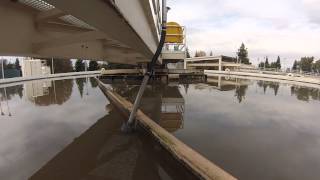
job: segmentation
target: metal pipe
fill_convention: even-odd
[[[141,100],[142,97],[148,82],[153,73],[154,69],[154,66],[160,55],[162,51],[164,43],[165,43],[166,32],[167,14],[168,9],[167,8],[166,4],[166,0],[163,0],[162,5],[162,28],[160,40],[159,44],[155,53],[144,76],[143,80],[136,98],[134,103],[133,108],[130,114],[129,119],[127,123],[130,127],[133,124],[135,119],[136,113],[139,107]]]
[[[51,60],[52,68],[52,74],[55,74],[54,67],[54,61],[53,56]]]

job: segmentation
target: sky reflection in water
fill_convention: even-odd
[[[320,175],[320,123],[319,119],[320,99],[320,89],[311,88],[274,82],[239,79],[227,77],[214,77],[208,79],[208,83],[172,83],[167,86],[163,85],[148,86],[141,107],[149,116],[180,139],[232,174],[241,179],[318,179]],[[160,179],[181,178],[180,174],[173,173],[158,159],[154,159],[153,153],[158,153],[148,146],[144,146],[146,141],[138,135],[129,138],[121,135],[120,130],[122,118],[113,109],[92,78],[80,78],[75,80],[47,81],[38,81],[28,82],[24,84],[0,89],[1,108],[0,125],[0,179],[25,179],[31,176],[35,179],[47,178],[56,173],[57,167],[66,169],[59,179],[78,178],[91,178],[98,175],[104,177],[109,175],[101,173],[107,170],[115,170],[110,164],[117,164],[122,166],[121,159],[126,159],[130,156],[137,158],[131,162],[139,162],[137,166],[131,164],[131,170],[126,173],[125,178],[139,179],[145,175],[141,169],[149,167],[149,178]],[[138,83],[121,82],[112,84],[113,89],[123,96],[133,101],[138,90]],[[81,162],[73,160],[83,156],[76,153],[88,152],[82,160],[88,162],[86,166],[76,167]],[[113,154],[119,147],[127,147],[125,151],[117,154]],[[69,160],[65,167],[59,157]],[[80,169],[86,169],[82,174],[76,173]],[[85,139],[102,139],[93,142]],[[116,158],[107,158],[112,154]],[[91,159],[101,159],[96,162]],[[111,149],[104,148],[109,145]]]

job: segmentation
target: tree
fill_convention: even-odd
[[[98,65],[97,61],[90,61],[89,64],[89,71],[94,71],[99,69],[99,63]]]
[[[15,63],[15,67],[17,70],[21,70],[20,62],[18,58],[16,58]]]
[[[265,64],[265,68],[269,68],[270,66],[268,59],[268,57],[266,57]]]
[[[248,51],[243,42],[238,50],[237,55],[240,62],[244,64],[251,64],[249,61],[248,55]]]
[[[297,70],[298,63],[297,60],[295,60],[293,66],[292,65],[292,70]]]
[[[277,67],[277,63],[276,62],[272,62],[270,66],[270,68],[272,68],[276,69]]]
[[[78,72],[86,70],[85,69],[85,65],[83,61],[83,60],[78,59],[75,64],[75,71]]]
[[[279,55],[277,58],[276,64],[276,68],[281,69],[281,61]]]
[[[313,65],[314,71],[320,73],[320,60],[317,60]]]
[[[313,60],[314,62],[314,57],[302,57],[299,64],[301,69],[302,70],[307,72],[311,72],[312,68]]]
[[[258,66],[260,68],[264,68],[265,63],[264,62],[260,62]]]
[[[213,56],[213,52],[211,50],[210,52],[210,56]]]
[[[57,73],[64,73],[73,72],[73,68],[71,60],[65,59],[53,59],[53,62],[52,59],[46,59],[46,64],[51,68],[51,72],[56,74]],[[52,65],[52,61],[53,63],[53,68]]]
[[[186,49],[186,58],[191,58],[188,46]]]
[[[206,52],[199,50],[201,51],[196,51],[195,56],[196,57],[202,57],[206,56]]]

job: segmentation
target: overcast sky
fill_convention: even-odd
[[[269,56],[269,60],[273,60],[279,55],[283,60],[286,66],[291,66],[291,62],[295,59],[300,59],[301,56],[313,56],[320,59],[320,0],[167,0],[171,9],[169,13],[169,20],[177,22],[187,27],[187,39],[189,48],[193,54],[195,50],[213,51],[214,55],[224,55],[235,56],[237,50],[243,41],[249,50],[249,56],[254,63],[257,63],[259,57],[260,61],[266,56]]]

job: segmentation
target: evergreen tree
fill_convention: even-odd
[[[251,64],[249,61],[248,55],[248,51],[243,42],[238,50],[237,55],[240,62],[244,64]]]
[[[281,61],[279,55],[277,58],[276,64],[276,68],[281,69]]]
[[[268,57],[266,57],[265,64],[265,68],[269,68],[270,66],[268,59]]]
[[[298,63],[297,60],[295,60],[293,66],[292,65],[292,70],[297,70]]]
[[[194,57],[199,57],[198,51],[196,49]]]
[[[210,52],[210,56],[213,56],[213,52],[211,50]]]
[[[277,67],[277,63],[276,62],[272,62],[270,66],[270,68],[272,68],[276,69]]]
[[[64,73],[73,72],[73,68],[71,60],[65,59],[54,59],[53,62],[53,68],[52,65],[52,59],[46,59],[46,64],[51,68],[51,72],[56,74],[57,73]]]
[[[89,64],[89,71],[94,71],[99,69],[99,63],[98,65],[97,61],[90,61]]]
[[[16,58],[15,63],[15,67],[17,70],[21,70],[20,62],[18,58]]]
[[[202,51],[201,49],[200,51],[196,51],[195,56],[196,57],[202,57],[206,56],[206,52]]]
[[[186,58],[191,58],[188,46],[186,49]]]
[[[85,70],[85,65],[83,61],[83,60],[78,59],[75,64],[75,70],[76,72],[80,72]]]

